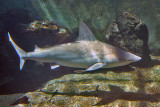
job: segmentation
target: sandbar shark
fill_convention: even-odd
[[[21,70],[26,60],[31,59],[29,60],[34,60],[42,62],[54,63],[55,61],[56,65],[51,65],[51,69],[55,69],[61,65],[66,66],[80,68],[85,68],[85,70],[76,70],[75,72],[79,73],[83,72],[96,70],[100,68],[108,68],[121,66],[129,64],[133,62],[139,61],[141,58],[138,56],[115,47],[97,40],[91,31],[85,23],[81,22],[79,24],[79,36],[75,42],[62,44],[60,45],[47,48],[40,48],[36,46],[35,45],[35,50],[32,52],[26,52],[23,50],[17,45],[16,44],[11,37],[9,31],[8,34],[9,40],[15,49],[17,53],[20,58],[20,70]]]

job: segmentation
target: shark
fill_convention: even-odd
[[[32,52],[26,52],[22,49],[15,43],[11,37],[10,33],[8,31],[8,36],[9,40],[13,46],[17,53],[20,59],[20,70],[22,69],[24,64],[26,60],[33,60],[41,62],[46,62],[51,63],[51,69],[54,69],[60,66],[60,65],[78,68],[84,68],[79,70],[75,70],[75,72],[80,73],[84,72],[93,71],[102,68],[110,68],[115,67],[122,66],[141,60],[141,58],[129,52],[122,50],[118,48],[102,42],[97,39],[96,38],[93,34],[92,32],[86,24],[80,21],[79,26],[79,35],[76,41],[68,43],[58,45],[47,48],[39,48],[39,47],[35,45],[35,50]]]

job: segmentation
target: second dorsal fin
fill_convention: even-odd
[[[87,40],[88,41],[93,41],[97,40],[91,31],[85,23],[81,22],[79,24],[79,38],[78,36],[77,41]]]

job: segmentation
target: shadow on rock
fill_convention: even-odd
[[[53,96],[56,95],[60,95],[75,96],[79,96],[92,97],[90,96],[102,98],[98,103],[93,106],[105,105],[108,104],[117,100],[121,100],[134,101],[142,101],[159,102],[160,100],[160,93],[150,94],[141,93],[129,92],[125,92],[124,90],[117,86],[111,85],[109,85],[109,87],[110,91],[108,91],[98,90],[98,85],[97,88],[95,91],[85,91],[80,93],[72,92],[58,92],[58,90],[55,92],[48,92],[41,90],[41,92],[43,92],[47,94],[52,94]]]

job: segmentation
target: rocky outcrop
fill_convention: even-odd
[[[30,44],[32,44],[32,48],[33,48],[35,44],[36,45],[43,48],[59,44],[65,43],[70,41],[71,40],[71,36],[69,31],[66,29],[62,27],[54,22],[50,21],[40,21],[36,20],[32,22],[30,22],[30,23],[17,26],[17,29],[20,29],[18,30],[16,30],[17,35],[14,36],[18,39],[19,39],[24,42],[25,40],[23,41],[24,38],[29,41]],[[24,36],[21,36],[22,35]]]
[[[143,63],[143,65],[149,66],[146,63],[146,62],[150,62],[151,59],[149,55],[150,55],[150,51],[147,43],[148,41],[148,35],[149,37],[148,30],[146,24],[143,23],[139,18],[134,15],[130,13],[125,12],[121,14],[120,14],[116,19],[110,26],[108,30],[108,32],[106,36],[106,42],[112,45],[120,48],[126,51],[130,52],[139,56],[142,58],[141,63],[143,62],[145,62],[145,64]]]
[[[117,71],[112,71],[108,70],[108,72],[104,72],[89,74],[69,74],[57,79],[52,80],[47,82],[44,87],[34,92],[30,92],[25,95],[28,97],[29,104],[24,104],[24,106],[58,106],[93,106],[93,105],[98,107],[101,106],[112,106],[110,107],[119,106],[127,107],[130,106],[142,107],[151,106],[158,106],[160,103],[160,91],[158,87],[160,86],[159,82],[158,81],[160,80],[158,76],[160,73],[160,66],[156,66],[154,67],[149,69],[143,68],[138,68],[137,67],[136,72],[130,71],[132,72],[125,72],[117,73]],[[18,104],[17,107],[19,106]]]

